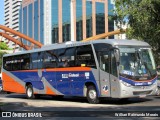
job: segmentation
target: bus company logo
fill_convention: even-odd
[[[106,85],[104,85],[103,88],[102,88],[104,93],[108,93],[108,86]]]
[[[74,78],[75,76],[75,78],[80,76],[79,73],[75,74],[74,73],[71,73],[67,74],[62,74],[62,78]]]
[[[68,78],[68,74],[62,74],[62,78]]]
[[[74,74],[70,73],[69,72],[69,77],[79,77],[80,76],[78,72],[77,74],[72,73]]]

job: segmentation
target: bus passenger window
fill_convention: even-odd
[[[74,67],[75,65],[75,47],[69,47],[71,48],[66,48],[58,49],[57,52],[57,56],[59,60],[58,61],[58,66],[59,68],[64,67]]]
[[[24,54],[26,55],[21,55],[21,67],[22,65],[21,70],[29,70],[30,68],[30,55],[28,54]]]
[[[9,57],[5,58],[5,56],[3,62],[4,68],[5,70],[10,71],[12,70],[12,57]]]
[[[42,64],[43,60],[42,61],[43,52],[35,52],[37,53],[32,53],[31,55],[32,65],[32,69],[41,69],[42,68]]]
[[[96,68],[95,60],[94,57],[91,45],[87,45],[83,46],[77,47],[76,62],[76,66],[87,67]]]
[[[46,51],[44,54],[43,67],[46,68],[53,68],[57,67],[57,56],[54,50],[50,51]]]
[[[68,60],[65,60],[63,66],[64,67],[69,67]]]

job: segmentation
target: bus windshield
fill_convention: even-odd
[[[120,70],[120,74],[123,76],[128,76],[133,78],[133,77],[137,79],[138,78],[140,78],[140,76],[143,76],[144,80],[145,78],[147,79],[152,77],[156,75],[156,68],[152,52],[150,48],[146,48],[130,47],[131,48],[127,47],[121,47],[120,50],[120,67],[119,65]]]

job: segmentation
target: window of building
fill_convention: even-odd
[[[39,9],[38,0],[36,0],[34,4],[34,39],[36,40],[40,40],[38,38],[39,34],[38,29],[39,31],[38,22],[39,24],[38,20],[39,16],[38,15],[39,12],[38,11]]]
[[[96,32],[97,36],[99,34],[105,33],[105,17],[104,10],[105,12],[104,6],[105,8],[104,3],[96,2]]]
[[[58,43],[59,37],[58,21],[58,0],[53,0],[51,1],[52,7],[51,8],[51,12],[52,16],[51,14],[52,18],[51,17],[52,20],[52,43]]]
[[[40,29],[40,41],[43,45],[44,43],[44,0],[40,0],[40,27],[39,25]]]
[[[29,12],[28,17],[28,24],[29,22],[28,27],[28,33],[29,37],[33,38],[31,37],[33,37],[33,32],[32,34],[33,30],[32,32],[33,20],[33,11],[32,13],[33,9],[33,4],[31,4],[29,5],[28,14]]]
[[[63,36],[62,39],[63,37],[63,42],[69,41],[70,40],[70,36],[71,32],[70,34],[70,29],[66,29],[71,27],[67,27],[70,26],[70,13],[71,15],[70,10],[70,2],[72,1],[68,0],[62,0],[62,19],[63,33],[62,32]]]
[[[23,33],[22,30],[22,8],[20,8],[19,15],[19,30],[22,34]]]
[[[83,39],[83,30],[82,25],[83,27],[82,22],[82,0],[76,0],[76,41],[79,41]]]
[[[91,37],[92,35],[92,1],[86,1],[86,37]]]
[[[24,7],[23,10],[23,34],[27,35],[27,7]],[[23,40],[23,43],[26,44],[27,44],[27,42],[24,38]]]

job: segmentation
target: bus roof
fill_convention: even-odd
[[[113,46],[123,45],[126,46],[124,45],[129,46],[147,46],[145,47],[149,46],[147,47],[151,46],[147,43],[142,41],[132,40],[120,40],[116,39],[118,40],[114,39],[101,39],[99,40],[88,41],[86,42],[80,41],[76,42],[68,41],[69,42],[59,44],[57,43],[49,45],[46,45],[41,48],[32,50],[19,52],[10,54],[5,54],[4,56],[16,55],[28,53],[37,52],[41,51],[54,49],[63,48],[74,46],[78,46],[90,44],[103,43],[111,44]]]
[[[134,46],[151,46],[147,43],[142,41],[134,40],[130,40],[124,39],[126,40],[116,39],[104,39],[106,40],[102,39],[100,40],[96,40],[92,42],[95,43],[107,43],[113,45],[111,46],[121,45]]]

